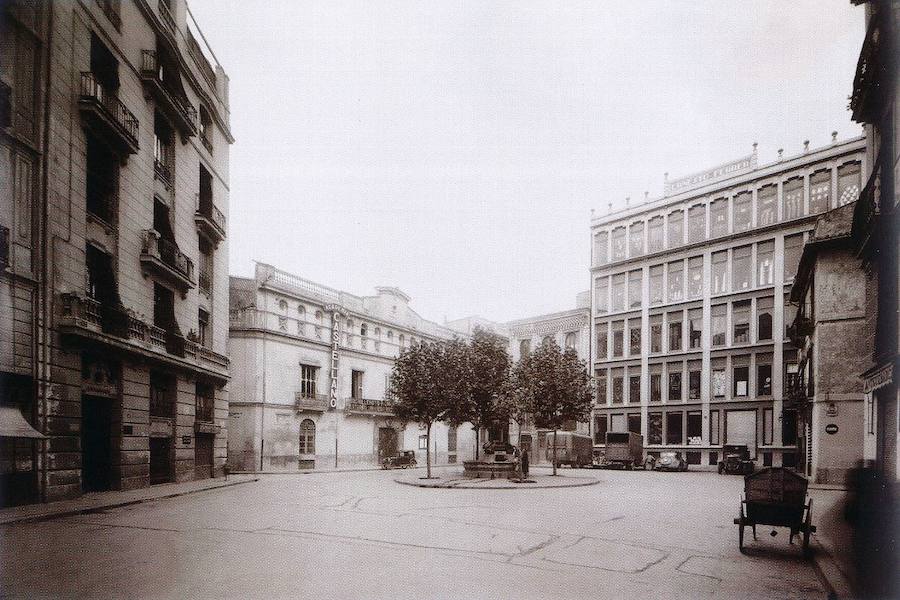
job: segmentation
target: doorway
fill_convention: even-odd
[[[214,434],[197,433],[195,437],[195,479],[204,479],[213,477]]]
[[[149,440],[150,452],[150,485],[172,482],[172,462],[171,458],[172,444],[172,438],[168,437],[151,437]]]
[[[378,446],[378,463],[380,464],[386,458],[392,456],[396,456],[398,452],[398,435],[396,429],[389,427],[379,427]]]
[[[86,395],[82,397],[81,410],[82,423],[81,432],[82,466],[82,488],[84,492],[103,491],[111,490],[112,452],[111,435],[112,413],[112,400],[105,398]]]

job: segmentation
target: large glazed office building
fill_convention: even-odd
[[[746,444],[761,464],[803,467],[809,459],[799,444],[799,416],[786,395],[797,376],[797,351],[786,335],[796,309],[786,299],[806,240],[819,214],[858,199],[865,159],[865,140],[858,138],[812,150],[759,167],[755,152],[741,159],[692,176],[666,181],[664,197],[592,219],[592,324],[593,370],[598,388],[591,429],[597,443],[603,443],[606,431],[642,432],[649,453],[675,449],[686,453],[689,463],[715,466],[725,444]]]

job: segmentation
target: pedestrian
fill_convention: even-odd
[[[529,457],[527,449],[523,449],[522,452],[520,461],[522,474],[522,478],[527,478],[529,473]]]

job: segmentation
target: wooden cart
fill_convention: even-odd
[[[810,535],[816,531],[816,527],[811,523],[812,500],[806,497],[808,483],[805,478],[791,470],[781,467],[768,467],[745,477],[745,489],[739,511],[739,517],[734,519],[734,524],[739,525],[739,549],[744,552],[744,528],[750,526],[756,541],[756,525],[790,528],[789,543],[793,543],[794,535],[803,534],[803,552],[809,554]],[[772,535],[777,535],[773,529]]]

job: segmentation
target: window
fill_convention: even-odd
[[[670,363],[668,366],[668,394],[667,401],[671,403],[682,401],[682,375],[682,363]]]
[[[728,231],[728,221],[727,208],[728,202],[726,198],[721,198],[714,201],[710,204],[710,237],[714,238],[727,235]]]
[[[196,382],[195,387],[195,421],[210,423],[214,421],[215,396],[214,389],[212,385],[200,382]]]
[[[651,317],[650,331],[651,335],[650,342],[650,353],[657,353],[662,352],[662,319],[661,315],[655,315]]]
[[[154,169],[155,177],[161,181],[165,185],[166,189],[171,190],[174,183],[174,159],[175,155],[174,140],[174,132],[166,119],[157,111],[154,115]]]
[[[853,162],[842,165],[838,169],[838,206],[843,206],[859,199],[861,184],[860,162]]]
[[[154,371],[150,371],[150,386],[149,413],[151,417],[156,417],[171,418],[175,417],[177,391],[175,382],[173,377],[167,374]]]
[[[680,411],[666,413],[666,443],[672,445],[680,445],[684,443],[683,436],[683,413]]]
[[[198,289],[208,297],[212,294],[213,267],[213,248],[211,243],[204,237],[198,239],[199,260],[198,269]]]
[[[799,367],[797,362],[785,362],[785,374],[783,386],[784,388],[783,392],[784,396],[789,397],[792,389],[796,389],[799,384]],[[796,360],[795,356],[793,359]]]
[[[770,241],[757,244],[757,284],[760,286],[772,285],[773,281],[774,261],[774,241]]]
[[[595,280],[595,296],[596,310],[598,314],[606,314],[609,309],[609,277],[600,277]]]
[[[118,307],[121,303],[118,294],[112,257],[91,244],[86,244],[86,263],[88,282],[87,295],[92,299],[107,307]]]
[[[608,330],[609,326],[608,323],[601,323],[596,326],[596,348],[597,358],[604,359],[608,357]]]
[[[803,249],[804,242],[802,233],[784,237],[784,281],[791,281],[796,274],[799,264]]]
[[[644,239],[644,226],[643,222],[635,222],[630,227],[630,253],[631,257],[643,255]]]
[[[198,337],[197,342],[200,346],[208,348],[211,346],[211,338],[209,330],[209,313],[202,309],[198,309]]]
[[[701,366],[699,362],[692,361],[689,364],[689,400],[699,400],[701,397]]]
[[[204,105],[201,104],[199,108],[199,129],[198,133],[202,143],[206,147],[209,152],[212,152],[212,121],[209,112]]]
[[[612,231],[612,257],[613,261],[622,260],[626,258],[626,231],[624,227],[618,227]]]
[[[733,229],[735,233],[739,233],[749,230],[752,225],[752,193],[748,191],[736,195],[733,200]]]
[[[757,371],[756,392],[757,396],[772,396],[772,373],[771,354],[765,357],[757,356]],[[759,362],[764,360],[768,362]]]
[[[662,304],[664,300],[663,277],[663,264],[650,267],[649,272],[649,300],[651,306]]]
[[[368,334],[368,328],[367,324],[363,323],[360,326],[360,336],[365,338]]]
[[[547,345],[551,344],[555,341],[554,340],[553,336],[547,335],[543,337],[541,341],[541,345]]]
[[[305,419],[301,422],[299,436],[299,454],[315,454],[315,432],[316,434],[315,423],[310,419]]]
[[[624,321],[617,321],[612,324],[612,328],[613,332],[612,336],[613,340],[613,357],[620,357],[624,355]]]
[[[631,319],[628,321],[629,331],[629,356],[639,356],[641,352],[641,323],[640,319]]]
[[[301,395],[305,398],[314,398],[316,394],[316,383],[318,368],[315,366],[301,364]]]
[[[687,413],[687,441],[688,445],[702,445],[702,413],[699,411],[691,411]]]
[[[787,409],[782,411],[781,423],[782,431],[782,444],[786,446],[792,446],[797,444],[797,411],[792,409]]]
[[[804,215],[804,189],[803,178],[798,177],[787,180],[783,185],[784,220],[791,220],[799,218]]]
[[[774,224],[776,222],[777,192],[777,185],[768,185],[759,189],[757,193],[757,226],[762,227]]]
[[[812,215],[827,211],[829,209],[831,193],[831,170],[823,170],[815,173],[810,177],[809,201],[810,209],[810,214]]]
[[[608,235],[606,231],[595,233],[594,240],[594,252],[595,264],[600,265],[606,264],[608,261]]]
[[[749,390],[749,366],[735,366],[733,369],[734,380],[733,385],[733,397],[744,397],[748,396]]]
[[[606,405],[608,399],[607,380],[606,371],[598,371],[596,375],[596,403],[599,405]],[[598,374],[602,372],[602,375]]]
[[[629,376],[629,391],[628,402],[632,404],[639,404],[641,395],[641,377],[639,374]]]
[[[352,370],[351,375],[351,398],[356,399],[363,399],[363,379],[364,371]]]
[[[688,260],[688,297],[692,299],[702,297],[703,293],[703,256],[693,257]]]
[[[674,312],[668,314],[668,346],[670,351],[678,351],[682,350],[682,312]]]
[[[783,331],[784,338],[788,338],[787,331],[792,324],[796,317],[798,310],[798,306],[794,304],[790,303],[788,296],[785,296],[783,307],[784,317],[784,333]]]
[[[751,253],[752,248],[750,245],[733,249],[733,262],[732,266],[733,280],[733,291],[740,291],[750,289],[752,280]]]
[[[673,248],[682,245],[684,242],[684,215],[682,209],[669,213],[668,218],[668,247]]]
[[[627,415],[628,431],[631,432],[641,434],[641,418],[640,413],[631,413]]]
[[[530,353],[530,340],[524,339],[520,340],[519,349],[520,357],[528,356]],[[401,333],[400,339],[400,343],[402,347],[403,341],[403,335]]]
[[[625,310],[626,280],[626,273],[621,273],[613,276],[612,281],[612,311],[620,311]]]
[[[648,443],[650,444],[657,445],[662,444],[662,412],[652,412],[648,414]]]
[[[683,261],[677,261],[668,263],[668,302],[675,302],[683,300],[684,294],[684,287],[683,272],[684,268]]]
[[[713,347],[722,346],[726,345],[726,312],[727,306],[723,304],[717,305],[711,307],[711,332],[712,338],[711,342]]]
[[[650,374],[650,394],[649,401],[652,403],[658,403],[662,401],[661,374],[657,372]]]
[[[652,253],[662,251],[664,248],[664,239],[663,216],[658,216],[648,220],[648,253]]]
[[[711,381],[712,393],[714,397],[720,398],[725,396],[726,386],[726,375],[724,366],[720,367],[714,367],[712,370],[712,376]]]
[[[613,370],[612,383],[612,404],[622,404],[624,401],[624,385],[623,372],[621,369]]]
[[[713,288],[713,293],[716,294],[727,292],[727,277],[728,255],[728,251],[721,251],[712,254],[711,261],[711,272]]]
[[[719,433],[720,427],[720,412],[717,410],[710,410],[710,443],[717,446],[720,442],[720,437]]]
[[[698,204],[690,207],[688,214],[688,231],[689,243],[704,241],[706,232],[705,230],[706,226],[705,217],[706,219],[706,208],[704,204]]]
[[[640,308],[642,303],[642,270],[634,270],[629,273],[628,278],[628,294],[629,308]]]
[[[565,336],[564,344],[566,349],[574,349],[576,346],[576,333],[572,332],[568,332]]]
[[[756,302],[757,308],[757,341],[764,341],[772,339],[772,329],[774,301],[773,297],[766,297],[762,298],[758,298]]]
[[[746,343],[750,343],[750,300],[738,301],[733,303],[732,321],[733,323],[733,334],[732,343],[737,344]]]
[[[773,409],[769,408],[763,408],[763,445],[772,445],[773,441],[773,430],[774,420],[773,418],[774,414]]]
[[[119,159],[92,135],[88,133],[86,137],[86,212],[109,225],[114,225],[117,221],[119,177]]]
[[[428,442],[428,436],[426,435],[420,435],[418,439],[418,449],[421,450],[428,450],[427,444]]]
[[[703,326],[702,309],[698,308],[699,309],[692,309],[688,311],[689,346],[692,349],[697,349],[701,348],[702,338],[702,330]]]
[[[608,428],[608,420],[606,415],[595,415],[594,420],[594,444],[605,444],[605,438]]]

